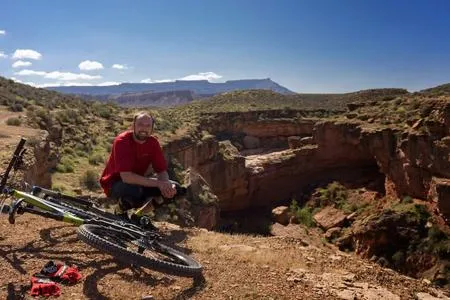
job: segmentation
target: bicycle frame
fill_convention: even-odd
[[[57,220],[70,223],[76,225],[81,225],[85,223],[85,220],[65,211],[49,201],[25,192],[17,190],[8,191],[14,198],[19,199],[9,208],[10,222],[19,208],[25,212],[29,212],[37,214]],[[21,202],[27,203],[35,207],[42,209],[44,211],[39,211],[32,208],[23,207],[19,207]]]

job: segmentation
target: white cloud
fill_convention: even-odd
[[[147,78],[140,81],[142,83],[158,83],[169,82],[173,82],[176,80],[194,81],[197,80],[206,80],[211,81],[222,78],[222,76],[217,74],[213,72],[201,72],[201,73],[189,75],[181,78],[176,79],[172,79],[152,80],[151,78]]]
[[[114,69],[123,70],[128,69],[128,66],[127,65],[117,64],[113,64],[112,67]]]
[[[33,82],[24,82],[14,77],[9,78],[12,79],[14,82],[28,85],[35,87],[39,87],[39,85]]]
[[[180,80],[206,80],[210,81],[222,78],[222,76],[217,74],[213,72],[205,72],[201,73],[190,75],[184,77],[179,79]]]
[[[14,53],[12,58],[15,59],[27,59],[40,60],[42,57],[42,55],[38,52],[34,50],[28,49],[17,49]]]
[[[12,66],[14,68],[27,67],[32,65],[32,63],[30,62],[20,60],[15,62],[14,62]]]
[[[170,79],[154,80],[150,79],[152,78],[146,78],[148,79],[144,79],[139,82],[142,83],[160,83],[169,82],[173,82],[176,80]]]
[[[25,69],[18,72],[15,72],[15,75],[24,76],[44,76],[48,73],[41,71],[37,71]]]
[[[63,83],[59,83],[60,86],[92,86],[94,85],[90,83],[76,82],[65,82]]]
[[[7,58],[7,56],[4,52],[0,51],[0,58]]]
[[[78,66],[80,70],[84,70],[86,71],[103,69],[104,68],[102,64],[100,62],[94,61],[86,60],[82,62]]]
[[[0,30],[0,35],[6,35],[6,31],[4,30]]]
[[[44,88],[49,87],[69,86],[92,86],[94,85],[90,83],[78,82],[56,82],[54,83],[50,83],[36,84],[36,87]]]
[[[77,74],[77,73],[55,71],[51,72],[37,71],[25,69],[18,72],[14,73],[15,75],[24,76],[41,76],[48,79],[53,79],[66,81],[79,80],[89,80],[100,79],[103,77],[99,75],[90,75],[81,73]]]
[[[97,84],[95,85],[100,86],[107,86],[118,85],[122,83],[120,82],[116,82],[108,81],[110,82],[105,82]]]

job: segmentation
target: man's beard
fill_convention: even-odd
[[[143,131],[139,131],[141,132],[134,132],[134,134],[136,138],[137,139],[141,141],[143,141],[147,140],[149,136],[147,132]]]

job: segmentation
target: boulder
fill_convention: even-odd
[[[327,230],[334,227],[339,227],[343,224],[346,219],[346,216],[344,212],[331,206],[327,206],[318,213],[314,215],[314,219],[316,223],[324,229]]]
[[[272,216],[275,221],[283,225],[287,225],[289,224],[290,216],[289,207],[285,206],[281,206],[274,208],[272,211]]]

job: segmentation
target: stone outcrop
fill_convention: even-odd
[[[57,146],[51,141],[51,137],[47,131],[42,130],[39,135],[27,139],[27,143],[25,145],[27,151],[24,157],[23,171],[19,176],[22,176],[21,180],[15,180],[18,182],[25,184],[41,186],[47,188],[51,188],[52,184],[51,172],[50,171],[56,167],[59,161],[58,157],[59,155]],[[25,189],[25,186],[21,187]]]

